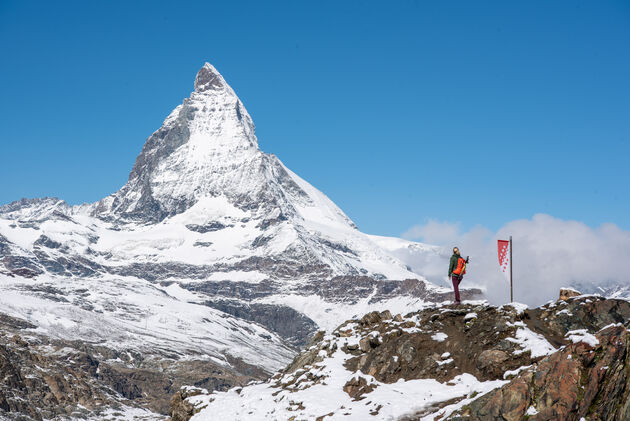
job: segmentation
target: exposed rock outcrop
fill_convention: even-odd
[[[196,387],[182,387],[178,392],[173,395],[170,402],[170,407],[169,414],[171,417],[171,421],[187,421],[196,413],[200,410],[188,401],[189,397],[197,396],[205,392],[204,390]]]
[[[459,414],[450,419],[457,420],[483,421],[497,420],[514,421],[526,419],[531,421],[564,420],[568,421],[593,420],[621,421],[630,419],[630,378],[628,374],[630,370],[630,338],[627,328],[621,325],[614,325],[602,330],[595,335],[596,341],[571,343],[558,352],[542,360],[522,373],[508,384],[478,399],[469,405]]]
[[[484,305],[476,306],[467,306],[445,307],[438,309],[427,309],[414,314],[407,314],[400,322],[394,321],[388,313],[369,313],[362,318],[354,331],[359,331],[362,338],[357,349],[348,351],[355,356],[344,364],[351,371],[367,374],[384,383],[393,383],[401,379],[434,379],[443,382],[463,373],[470,373],[480,380],[489,380],[502,378],[504,372],[532,363],[531,352],[522,352],[522,347],[514,338],[524,316],[511,307],[498,308]],[[445,352],[449,353],[448,358],[441,357]],[[343,324],[338,330],[345,332]]]
[[[580,329],[586,329],[590,332],[596,332],[610,324],[624,322],[630,319],[630,306],[627,300],[609,299],[599,296],[579,296],[564,300],[559,300],[534,309],[527,309],[525,321],[530,329],[543,335],[555,346],[560,346],[566,344],[565,336],[567,332]]]
[[[567,301],[569,299],[580,295],[582,294],[578,291],[574,289],[570,288],[561,288],[560,291],[559,296],[559,300]]]
[[[408,421],[425,419],[478,420],[581,420],[626,420],[630,415],[629,350],[630,338],[626,329],[630,319],[630,302],[580,295],[532,309],[519,304],[496,307],[485,304],[470,304],[459,306],[441,305],[402,315],[386,311],[369,313],[358,319],[348,320],[331,333],[319,332],[293,362],[266,382],[222,392],[208,393],[195,391],[195,396],[187,398],[184,390],[175,398],[173,410],[185,421],[192,413],[199,413],[200,420],[211,420],[216,412],[223,417],[238,419],[249,415],[256,419],[322,419],[339,416],[361,419],[395,419]]]
[[[176,361],[141,354],[132,350],[118,350],[79,341],[67,341],[48,338],[33,331],[34,326],[23,320],[0,314],[0,380],[0,415],[0,419],[23,420],[38,420],[68,417],[75,419],[106,416],[110,419],[116,419],[112,411],[124,417],[124,412],[133,408],[152,420],[163,418],[169,409],[169,398],[184,384],[191,384],[211,390],[226,390],[236,385],[243,385],[252,380],[267,378],[267,372],[236,359],[228,359],[229,365],[221,365],[208,360],[190,360]]]

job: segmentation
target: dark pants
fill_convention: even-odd
[[[458,303],[460,302],[459,285],[460,281],[463,279],[456,275],[452,275],[452,280],[455,296],[455,302]]]

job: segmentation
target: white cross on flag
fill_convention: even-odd
[[[510,263],[510,242],[507,240],[498,240],[498,254],[499,264],[502,272],[509,281],[510,275],[509,271]]]

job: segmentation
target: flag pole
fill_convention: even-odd
[[[512,262],[512,236],[510,236],[509,239],[510,259],[510,290],[511,302],[513,302],[513,281]]]

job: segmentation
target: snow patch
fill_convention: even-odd
[[[587,329],[579,329],[577,330],[570,331],[565,334],[565,337],[573,343],[578,343],[582,342],[587,344],[593,347],[597,346],[599,344],[599,340],[592,334],[587,331]]]
[[[448,335],[442,332],[438,332],[431,336],[432,339],[437,342],[441,342],[445,341],[446,338],[448,338]]]
[[[514,338],[506,338],[508,341],[519,344],[522,349],[513,352],[518,355],[525,352],[530,351],[532,359],[554,353],[556,350],[543,336],[532,331],[523,325],[516,330]]]

